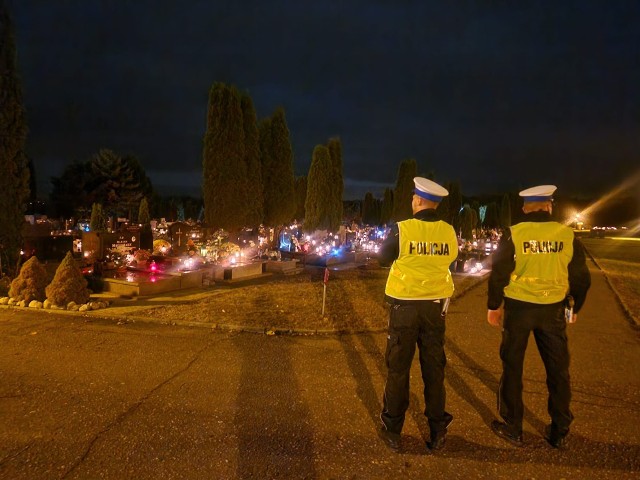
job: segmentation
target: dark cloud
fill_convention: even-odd
[[[22,0],[9,2],[16,23],[17,45],[30,127],[29,152],[35,161],[41,185],[72,160],[83,160],[104,147],[138,156],[158,188],[199,194],[201,154],[209,88],[214,81],[231,82],[252,95],[259,117],[269,116],[279,104],[285,108],[295,152],[296,174],[307,174],[313,147],[338,134],[343,140],[347,195],[360,196],[368,188],[379,196],[385,185],[393,185],[400,160],[414,156],[423,172],[434,172],[439,181],[460,180],[464,194],[511,190],[539,182],[557,183],[567,193],[595,195],[611,188],[637,169],[640,147],[640,50],[640,3],[633,1],[601,2],[525,2],[345,1],[339,2],[260,1]]]

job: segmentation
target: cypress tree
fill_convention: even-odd
[[[295,189],[296,209],[294,217],[298,222],[303,222],[305,215],[305,205],[307,193],[307,176],[300,176],[295,178]]]
[[[385,224],[389,224],[392,216],[394,203],[393,202],[393,191],[389,188],[385,188],[382,205],[381,206],[380,223],[384,225]]]
[[[268,225],[267,218],[267,204],[271,202],[270,198],[271,180],[271,176],[269,169],[274,168],[274,163],[272,151],[271,118],[266,118],[258,122],[259,147],[260,153],[261,172],[263,188],[263,215],[262,222]]]
[[[343,170],[342,147],[341,141],[339,137],[334,137],[328,140],[327,146],[330,152],[331,166],[331,194],[328,200],[332,205],[329,212],[330,220],[330,229],[336,231],[342,222],[343,216],[343,195],[344,189]]]
[[[455,181],[450,183],[448,187],[449,194],[448,196],[449,208],[449,212],[450,218],[449,223],[453,226],[456,233],[460,234],[460,216],[462,205],[462,197],[461,190],[459,182]]]
[[[471,200],[470,207],[471,207],[474,214],[473,229],[477,231],[481,228],[480,213],[479,215],[480,204],[478,200],[474,199],[475,200]]]
[[[103,211],[102,205],[99,203],[94,203],[92,206],[90,222],[90,230],[95,232],[99,232],[107,230],[107,225],[106,218]]]
[[[499,227],[499,220],[496,202],[491,202],[487,205],[484,222],[484,227],[490,229]]]
[[[448,223],[451,224],[450,203],[449,196],[445,196],[440,202],[437,207],[436,210],[439,219]]]
[[[377,221],[375,200],[371,192],[367,192],[365,195],[362,206],[362,220],[363,224],[371,226],[376,225]]]
[[[150,223],[150,216],[148,202],[145,196],[140,202],[138,213],[138,223],[144,226]]]
[[[261,223],[264,215],[264,192],[260,154],[260,141],[256,114],[253,102],[251,98],[247,93],[242,93],[241,98],[244,136],[245,154],[245,162],[247,170],[246,180],[247,180],[248,207],[246,224],[252,226],[256,226]]]
[[[417,176],[417,164],[415,159],[410,158],[402,161],[399,167],[397,180],[394,195],[394,205],[392,219],[396,222],[411,218],[413,214],[411,204],[414,188],[414,183],[413,179]]]
[[[138,211],[138,223],[142,225],[140,235],[140,246],[142,249],[151,250],[153,249],[153,234],[150,222],[151,220],[148,203],[146,197],[143,197],[140,203]]]
[[[294,184],[293,151],[290,139],[290,133],[286,121],[284,109],[280,107],[274,113],[268,123],[264,123],[260,132],[261,141],[262,171],[264,190],[264,201],[265,223],[271,226],[279,226],[292,221],[295,209]],[[269,124],[270,136],[265,130]],[[263,145],[268,151],[262,151]],[[262,139],[267,134],[269,138]]]
[[[312,159],[308,176],[307,195],[305,203],[305,218],[304,227],[305,231],[312,232],[318,229],[329,229],[330,225],[329,210],[328,202],[325,202],[331,190],[331,181],[330,168],[331,162],[330,153],[327,147],[323,145],[317,145],[314,149]]]
[[[0,274],[4,271],[17,273],[17,266],[20,259],[20,251],[22,247],[22,228],[27,201],[29,197],[29,180],[28,161],[24,151],[27,134],[26,116],[22,98],[22,89],[18,74],[14,33],[13,26],[6,2],[2,1],[0,7],[0,173]]]
[[[206,132],[204,137],[203,166],[203,193],[206,223],[210,226],[235,232],[244,226],[248,215],[248,201],[246,177],[247,173],[244,143],[244,131],[242,110],[240,96],[236,88],[227,86],[222,83],[215,83],[210,90]]]
[[[468,241],[471,241],[473,237],[473,232],[472,234],[473,226],[473,219],[474,215],[473,211],[469,205],[465,204],[462,208],[460,216],[460,237]]]
[[[474,231],[477,231],[479,222],[478,212],[475,208],[471,207],[472,219],[471,224],[472,222],[472,239]]]
[[[374,208],[374,225],[378,226],[382,223],[380,219],[381,218],[381,214],[382,202],[380,199],[374,198],[373,206]]]

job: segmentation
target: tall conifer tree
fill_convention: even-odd
[[[436,209],[437,214],[439,219],[451,224],[450,205],[450,200],[448,194],[440,201]]]
[[[484,227],[490,229],[498,227],[500,222],[498,212],[497,206],[496,202],[489,202],[486,210],[484,222]]]
[[[144,226],[150,223],[151,217],[150,219],[149,206],[146,197],[143,197],[139,205],[137,221]]]
[[[237,88],[220,83],[215,83],[210,90],[206,133],[204,139],[203,164],[203,193],[206,223],[213,227],[223,228],[230,231],[236,231],[243,227],[247,218],[248,200],[246,181],[247,170],[245,160],[243,117],[240,97]]]
[[[256,113],[252,98],[246,93],[242,93],[241,100],[244,134],[245,156],[245,161],[247,170],[247,174],[246,178],[247,182],[248,206],[247,218],[246,222],[248,226],[257,226],[262,222],[264,214],[264,193],[260,155],[260,141]]]
[[[381,206],[380,223],[384,225],[390,223],[393,212],[393,208],[394,204],[393,199],[393,191],[389,188],[385,188],[382,205]]]
[[[378,217],[376,214],[376,201],[373,196],[372,192],[366,192],[363,202],[362,207],[362,211],[361,215],[363,224],[373,226],[378,223]]]
[[[29,197],[29,180],[28,161],[24,151],[28,131],[25,111],[22,98],[22,89],[18,73],[14,33],[13,27],[6,2],[2,0],[0,6],[0,173],[0,269],[12,274],[16,273],[22,245],[22,228],[27,201]]]
[[[268,206],[271,202],[270,195],[271,176],[268,170],[274,167],[274,161],[272,158],[272,140],[271,129],[272,121],[270,117],[266,117],[258,122],[258,128],[261,170],[263,189],[263,214],[262,223],[269,225],[267,212]]]
[[[280,107],[274,113],[268,122],[260,122],[260,137],[262,172],[264,191],[264,218],[266,224],[274,227],[286,224],[292,220],[295,212],[294,185],[293,151],[290,139],[290,133],[286,121],[284,109]]]
[[[299,176],[295,178],[295,187],[296,209],[294,217],[298,222],[302,222],[305,217],[305,205],[307,193],[307,176]]]
[[[329,149],[323,145],[317,145],[314,149],[309,172],[307,179],[307,195],[305,203],[305,218],[304,227],[305,231],[311,232],[318,229],[329,229],[330,225],[329,210],[330,208],[326,200],[330,194],[332,178],[330,174],[331,159]]]
[[[500,210],[500,226],[505,229],[511,226],[511,203],[509,194],[505,193],[502,198]]]
[[[453,226],[457,234],[460,234],[460,216],[462,205],[462,197],[461,190],[459,182],[455,181],[449,183],[448,188],[449,193],[448,197],[450,218],[448,222]]]
[[[341,141],[339,137],[334,137],[328,140],[327,146],[330,152],[331,166],[331,196],[326,200],[332,204],[329,212],[330,226],[331,230],[336,231],[342,222],[343,214],[343,195],[344,189],[343,170],[342,147]]]
[[[468,241],[472,241],[473,237],[473,226],[474,216],[473,209],[466,203],[462,208],[460,215],[460,237]]]
[[[140,237],[140,248],[145,249],[153,250],[153,234],[150,221],[151,221],[148,202],[145,196],[143,197],[139,204],[138,215],[138,222],[141,226]]]
[[[90,230],[96,232],[101,232],[107,230],[107,221],[105,216],[103,210],[102,204],[98,203],[93,203],[90,220]]]
[[[399,167],[397,180],[394,195],[394,206],[392,219],[396,222],[410,218],[413,216],[411,204],[415,184],[413,180],[417,175],[417,164],[415,159],[411,158],[402,161]]]

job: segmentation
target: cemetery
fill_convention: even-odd
[[[125,297],[145,297],[167,292],[198,288],[210,288],[218,284],[241,282],[270,275],[296,275],[308,268],[368,265],[375,257],[388,231],[385,227],[362,226],[354,223],[341,225],[335,233],[324,230],[318,230],[310,234],[295,222],[278,230],[261,226],[253,229],[245,228],[233,235],[221,229],[213,230],[200,222],[182,221],[151,220],[147,228],[120,218],[115,229],[93,231],[82,221],[73,230],[66,221],[63,229],[56,229],[52,224],[42,220],[29,222],[25,237],[25,251],[45,261],[58,262],[66,251],[71,251],[93,292]],[[451,270],[460,273],[476,273],[487,267],[483,263],[495,246],[495,241],[481,241],[480,245],[462,244],[459,258]]]
[[[139,226],[123,226],[118,232],[99,232],[83,231],[81,239],[81,257],[92,275],[99,275],[102,280],[103,291],[125,296],[146,296],[165,292],[198,287],[209,287],[221,282],[235,282],[257,278],[263,275],[293,275],[302,271],[305,266],[327,266],[342,263],[364,264],[369,260],[374,250],[374,242],[369,240],[369,232],[342,229],[339,234],[333,235],[323,231],[314,236],[301,237],[296,225],[284,229],[280,234],[279,249],[269,249],[268,244],[273,231],[244,229],[232,242],[225,231],[213,232],[199,224],[186,222],[167,222],[163,219],[159,222],[152,222],[152,244],[144,244],[142,232]],[[292,248],[293,242],[284,242],[285,238],[295,238],[296,249]],[[339,240],[341,236],[346,244],[347,237],[352,237],[347,245],[340,245]],[[291,236],[291,230],[301,239]]]
[[[371,264],[388,232],[386,227],[342,223],[335,233],[327,230],[303,232],[302,225],[295,222],[279,229],[263,227],[244,228],[232,235],[221,229],[214,230],[202,222],[184,221],[151,220],[146,226],[129,222],[125,217],[109,224],[109,228],[93,231],[85,221],[78,221],[75,226],[68,220],[63,226],[41,219],[33,218],[25,226],[25,257],[37,255],[43,262],[59,262],[66,251],[71,251],[92,292],[116,298],[148,297],[164,293],[197,288],[208,289],[218,285],[241,282],[271,275],[284,276],[297,275],[305,270],[326,267],[343,269]],[[451,270],[459,273],[479,273],[496,242],[481,243],[481,245],[461,245],[460,257]]]

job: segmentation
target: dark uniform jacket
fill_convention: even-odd
[[[504,289],[509,283],[511,275],[515,268],[515,246],[513,242],[510,229],[506,229],[492,257],[492,271],[489,279],[488,292],[488,309],[495,310],[499,308],[504,298]],[[591,281],[590,273],[586,264],[586,257],[584,247],[578,238],[574,237],[573,244],[573,256],[568,266],[568,273],[570,290],[569,294],[575,299],[574,313],[578,313],[584,303]],[[539,211],[526,214],[523,221],[530,222],[551,222],[551,216],[548,212]]]

